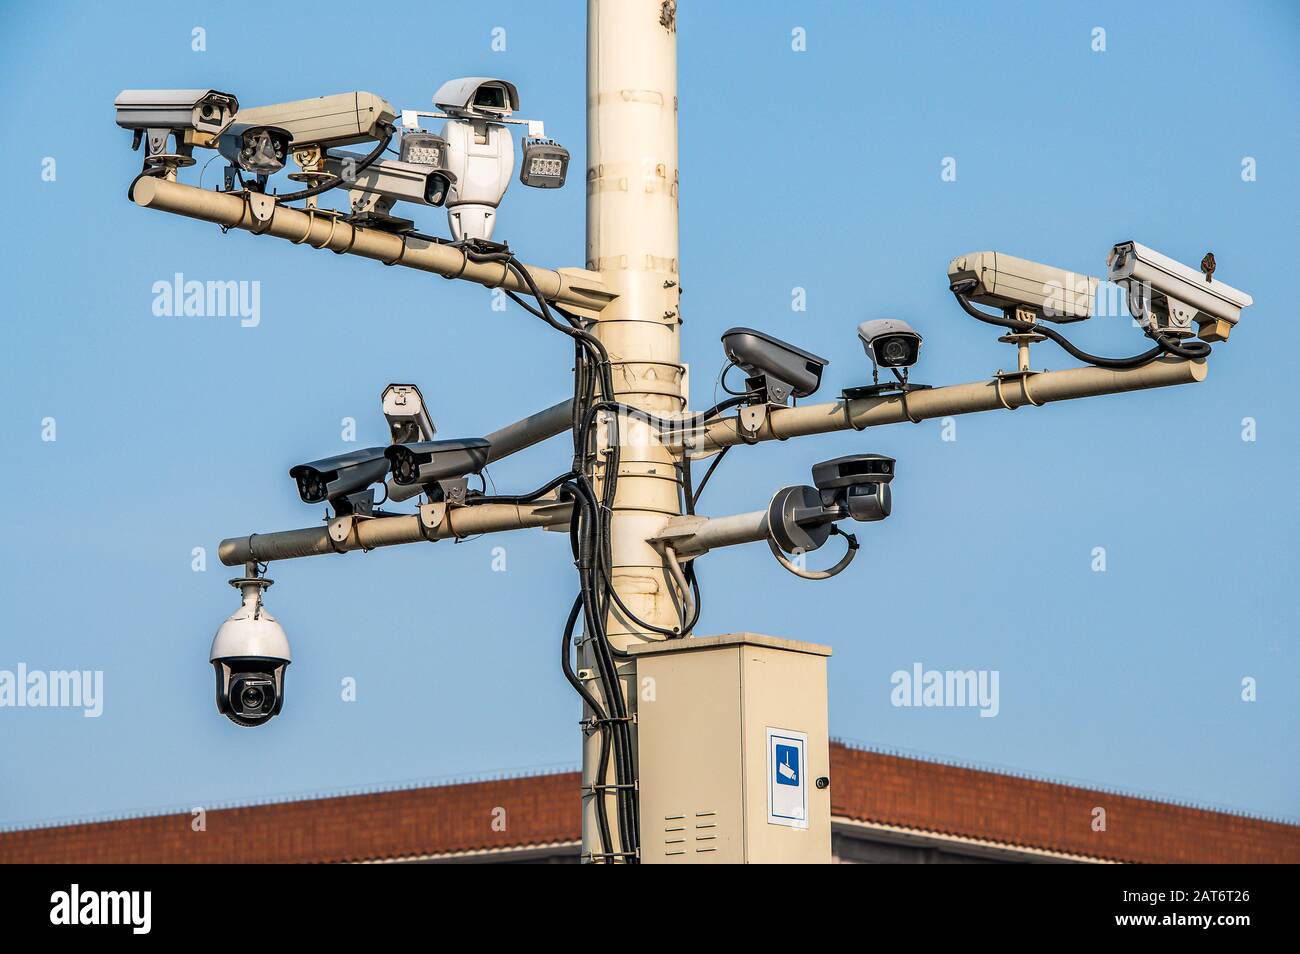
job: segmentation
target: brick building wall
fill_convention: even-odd
[[[573,856],[580,836],[580,778],[576,772],[207,811],[204,832],[194,832],[190,813],[0,833],[0,862],[135,863],[339,862],[402,859],[557,845]],[[841,832],[865,822],[853,837],[871,838],[870,825],[997,844],[1035,851],[1123,862],[1300,862],[1300,826],[856,749],[831,744],[832,812]],[[1093,830],[1094,808],[1106,809],[1106,831]]]

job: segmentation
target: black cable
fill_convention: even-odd
[[[1156,342],[1155,347],[1143,353],[1125,358],[1112,358],[1093,355],[1076,347],[1064,336],[1044,324],[988,314],[972,306],[959,287],[950,289],[965,312],[983,322],[1022,333],[1039,333],[1053,341],[1075,358],[1100,368],[1119,369],[1129,369],[1143,366],[1161,355],[1166,353],[1189,359],[1203,358],[1210,353],[1210,347],[1203,342],[1192,342],[1186,345],[1180,345],[1163,335],[1150,332],[1146,333]]]
[[[723,411],[747,402],[748,397],[734,397],[726,400],[706,410],[687,417],[677,418],[664,418],[641,409],[618,401],[606,400],[593,405],[591,409],[594,413],[607,411],[642,420],[660,429],[676,430],[684,427],[701,425]]]
[[[575,600],[564,629],[561,651],[562,670],[566,678],[590,709],[601,738],[598,762],[600,778],[605,778],[608,773],[610,738],[610,729],[605,710],[585,686],[573,670],[570,658],[570,651],[577,620],[583,605],[582,598],[580,594]],[[603,853],[608,856],[612,855],[613,847],[610,835],[606,799],[598,792],[595,799],[596,822]]]
[[[619,783],[625,812],[630,820],[629,839],[623,843],[635,850],[639,837],[639,807],[633,786],[636,778],[628,711],[614,660],[616,651],[609,639],[605,629],[610,597],[618,596],[608,577],[611,554],[608,523],[603,517],[612,507],[614,489],[607,479],[602,500],[597,504],[594,491],[585,475],[577,482],[580,490],[585,494],[589,504],[590,537],[595,546],[594,558],[605,585],[597,589],[597,579],[592,573],[591,560],[584,561],[585,574],[581,577],[591,596],[595,613],[593,626],[595,654],[605,671],[615,728],[616,754],[623,769]]]
[[[682,497],[681,504],[683,512],[689,515],[695,515],[695,497],[692,485],[692,462],[689,454],[683,453],[683,458],[679,468],[681,476],[680,487]]]
[[[738,366],[730,362],[724,366],[720,379],[721,386],[726,393],[737,396],[744,396],[747,392],[734,391],[727,385],[726,376],[731,369]]]
[[[694,494],[691,504],[691,512],[694,513],[694,509],[698,504],[699,499],[702,494],[704,489],[714,472],[733,445],[725,445],[712,461]]]
[[[546,300],[528,270],[504,249],[480,254],[469,248],[464,253],[473,260],[503,261],[536,299],[536,309],[511,292],[506,293],[525,309],[575,340],[575,404],[573,420],[579,425],[574,434],[576,480],[566,485],[574,490],[575,513],[570,532],[580,579],[580,599],[599,680],[609,707],[608,722],[613,743],[620,843],[630,864],[638,862],[639,810],[635,788],[636,777],[628,713],[611,645],[605,630],[606,605],[612,588],[602,572],[609,563],[608,532],[604,514],[612,509],[617,478],[619,454],[617,438],[610,437],[602,499],[598,501],[584,470],[589,452],[596,380],[586,363],[594,363],[603,397],[613,394],[612,370],[607,350],[576,318],[563,311],[568,327],[553,318]],[[595,784],[605,786],[607,775],[602,774]]]
[[[480,505],[486,503],[500,503],[518,505],[534,502],[553,489],[577,476],[575,472],[569,472],[551,480],[536,490],[526,494],[512,495],[482,495],[466,499],[466,505]]]
[[[604,631],[604,611],[596,591],[590,571],[593,556],[591,544],[597,540],[590,516],[597,506],[594,494],[584,476],[571,485],[577,488],[584,529],[577,536],[579,547],[579,574],[584,610],[588,624],[588,636],[609,708],[615,752],[615,774],[621,843],[624,849],[635,852],[638,832],[636,794],[633,788],[635,776],[627,707],[608,639]],[[605,778],[601,777],[597,784],[605,784]]]
[[[347,180],[342,176],[333,176],[328,179],[295,193],[274,196],[279,203],[288,203],[316,196],[332,189],[342,184]],[[384,137],[374,150],[361,160],[354,171],[358,173],[364,170],[380,158],[382,154],[389,145],[395,133],[395,127],[388,126]]]

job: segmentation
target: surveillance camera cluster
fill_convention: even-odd
[[[1076,347],[1061,334],[1041,322],[1068,323],[1091,319],[1100,279],[992,251],[976,252],[954,258],[948,268],[949,288],[965,312],[982,321],[1008,329],[1031,340],[1051,339],[1078,359],[1098,367],[1118,369],[1138,367],[1166,354],[1187,359],[1202,359],[1211,352],[1207,342],[1225,341],[1239,320],[1242,309],[1253,303],[1252,297],[1214,278],[1214,255],[1206,254],[1200,272],[1131,240],[1115,245],[1109,254],[1107,278],[1125,290],[1129,311],[1156,346],[1140,354],[1123,358],[1098,357]],[[1000,309],[998,317],[974,308],[975,303]]]
[[[730,398],[686,420],[658,418],[617,402],[610,354],[581,318],[548,301],[508,247],[491,243],[497,213],[515,169],[515,144],[510,125],[525,125],[517,178],[527,188],[563,187],[571,157],[537,122],[516,119],[520,94],[512,82],[487,76],[447,81],[432,97],[437,112],[402,110],[364,90],[245,109],[233,94],[215,90],[127,90],[117,98],[117,123],[133,132],[133,148],[144,148],[141,175],[175,179],[179,169],[195,164],[194,149],[210,149],[227,161],[222,188],[273,195],[279,204],[311,199],[337,188],[347,191],[347,209],[316,211],[354,224],[434,241],[397,214],[400,203],[445,209],[452,238],[471,260],[501,262],[530,291],[536,306],[507,291],[512,300],[574,340],[576,354],[572,416],[574,467],[532,493],[499,497],[468,489],[469,478],[484,471],[497,438],[440,439],[417,386],[389,384],[381,399],[392,442],[297,465],[289,470],[302,502],[328,505],[335,517],[394,517],[376,506],[375,486],[384,484],[384,504],[425,494],[429,501],[464,507],[495,501],[527,506],[547,497],[572,505],[570,537],[581,588],[565,629],[565,675],[587,702],[616,776],[620,843],[635,846],[638,828],[629,719],[604,626],[613,611],[643,632],[670,638],[688,635],[700,617],[701,601],[694,554],[679,558],[669,543],[663,552],[678,592],[679,620],[669,628],[638,618],[613,585],[614,562],[611,526],[620,473],[619,415],[640,415],[662,429],[704,425],[727,408],[739,407],[737,430],[753,439],[769,413],[818,391],[828,360],[752,327],[730,328],[720,339],[728,362],[744,374],[744,388],[733,390],[721,376]],[[1101,358],[1078,349],[1052,327],[1092,318],[1100,279],[990,251],[958,256],[948,266],[949,289],[967,314],[1007,330],[1027,361],[1028,342],[1051,339],[1080,360],[1105,368],[1135,368],[1164,355],[1203,358],[1210,341],[1224,341],[1252,298],[1214,279],[1214,257],[1207,254],[1200,273],[1132,241],[1113,247],[1107,277],[1125,290],[1130,310],[1156,346],[1130,358]],[[814,465],[811,486],[782,487],[746,527],[745,541],[765,537],[776,561],[803,579],[827,579],[845,570],[860,549],[856,537],[840,528],[841,521],[876,522],[890,517],[896,461],[882,454],[855,454]],[[219,711],[240,726],[263,725],[281,711],[290,650],[283,629],[264,606],[262,565],[252,561],[232,584],[241,590],[242,605],[218,630],[211,649]],[[871,385],[845,390],[845,399],[908,393],[927,387],[909,382],[924,339],[901,318],[863,321],[856,331],[872,371]],[[568,653],[579,617],[594,652],[594,676],[603,687],[598,700],[569,666]],[[694,517],[696,502],[726,450],[721,451],[694,490],[689,452],[679,461],[681,512]],[[797,556],[821,548],[833,534],[845,537],[846,553],[829,569],[809,570]],[[283,173],[302,188],[288,194],[271,192],[270,177]],[[609,821],[602,800],[597,807],[601,843],[610,851]],[[600,447],[605,455],[600,482],[586,464]],[[443,121],[436,131],[422,127],[426,118]]]
[[[729,363],[746,374],[746,391],[735,391],[723,384],[728,393],[751,403],[778,407],[786,405],[793,399],[811,396],[820,386],[823,371],[829,361],[773,336],[748,328],[732,328],[722,335],[722,344]],[[922,337],[907,323],[899,319],[877,319],[859,324],[858,336],[874,370],[882,367],[892,370],[898,377],[900,387],[908,387],[906,374],[919,360]],[[887,389],[878,385],[874,393]],[[851,389],[855,391],[870,391],[874,389]]]
[[[223,189],[268,192],[270,177],[286,169],[291,159],[299,169],[287,176],[308,188],[275,196],[280,203],[308,199],[334,188],[348,189],[347,219],[357,225],[414,234],[415,222],[391,214],[396,203],[445,208],[454,242],[489,242],[514,168],[514,142],[507,124],[527,125],[518,179],[525,187],[557,189],[566,181],[569,153],[563,146],[541,134],[542,123],[511,118],[519,109],[519,92],[512,82],[490,77],[468,77],[447,81],[432,98],[440,113],[405,110],[399,112],[379,95],[358,91],[256,107],[241,107],[235,94],[214,90],[125,90],[115,100],[117,124],[134,132],[133,150],[144,146],[142,175],[175,179],[177,169],[195,165],[194,148],[214,150],[227,161]],[[446,120],[437,134],[418,127],[421,116]],[[370,142],[379,144],[369,155],[346,151],[345,147]],[[396,136],[398,159],[384,156]]]
[[[846,517],[863,523],[886,519],[893,509],[889,485],[894,476],[894,458],[868,454],[843,457],[813,466],[814,487],[798,486],[782,488],[770,503],[767,522],[770,546],[776,559],[791,572],[808,579],[825,579],[842,571],[854,557],[858,546],[855,538],[847,533],[848,551],[839,564],[827,571],[807,571],[789,562],[782,554],[801,554],[820,548],[832,533],[841,533],[835,524]],[[733,391],[723,384],[735,401],[764,409],[784,406],[794,399],[808,397],[817,391],[828,360],[760,331],[744,327],[728,329],[721,338],[727,360],[746,374],[746,391]],[[902,375],[899,386],[907,388],[906,370],[918,362],[922,338],[903,320],[880,319],[859,325],[858,335],[874,367],[887,367]]]
[[[389,384],[380,398],[393,442],[391,446],[362,449],[293,467],[289,472],[304,503],[328,503],[336,516],[360,515],[380,517],[389,515],[374,509],[374,484],[383,482],[391,471],[388,499],[403,500],[424,491],[431,500],[443,499],[454,486],[463,489],[464,477],[482,471],[492,445],[486,439],[433,440],[436,430],[417,385]],[[259,565],[249,563],[244,577],[229,581],[243,594],[240,608],[218,629],[209,655],[217,680],[217,705],[219,712],[241,727],[262,725],[281,711],[284,697],[284,673],[291,660],[287,637],[277,620],[266,610],[261,593],[273,582],[259,575]]]
[[[389,478],[386,500],[402,501],[423,492],[434,502],[462,492],[466,477],[480,473],[487,463],[492,444],[484,438],[434,440],[436,430],[417,386],[410,384],[389,384],[381,398],[393,441],[391,445],[360,449],[291,467],[288,475],[295,480],[301,501],[310,504],[328,503],[336,517],[349,515],[384,516],[383,512],[375,510],[374,486]]]

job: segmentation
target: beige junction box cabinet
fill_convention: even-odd
[[[831,850],[826,662],[830,647],[749,633],[646,642],[630,648],[636,667],[642,861],[646,863],[829,863]]]

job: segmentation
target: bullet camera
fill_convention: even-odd
[[[311,144],[326,149],[382,139],[395,122],[396,114],[391,104],[373,93],[356,91],[245,109],[236,114],[238,121],[252,125],[276,126],[291,135],[294,150]]]
[[[922,337],[905,322],[898,319],[877,319],[861,323],[858,328],[858,334],[866,353],[877,367],[894,368],[910,368],[918,362]]]
[[[209,146],[232,121],[238,109],[238,101],[235,95],[214,90],[194,89],[175,89],[171,90],[123,90],[115,100],[116,121],[119,126],[134,131],[132,148],[137,149],[144,145],[144,172],[153,173],[159,169],[193,165],[192,150],[195,144]],[[168,141],[175,137],[175,152],[168,153]]]
[[[469,119],[501,120],[519,109],[519,98],[516,86],[508,81],[487,77],[465,77],[447,81],[438,89],[433,98],[435,105],[449,115]]]
[[[394,384],[387,385],[381,396],[382,408],[389,425],[393,444],[405,444],[420,441],[431,441],[436,433],[436,427],[431,419],[419,388],[413,384]]]
[[[1226,341],[1233,326],[1238,323],[1242,309],[1254,303],[1251,296],[1213,278],[1213,258],[1207,254],[1205,272],[1199,272],[1138,243],[1130,241],[1115,245],[1108,257],[1108,278],[1126,290],[1130,313],[1147,330],[1178,337],[1189,337],[1194,334],[1206,341]],[[1198,329],[1193,332],[1193,321]]]
[[[1036,317],[1063,324],[1091,317],[1099,279],[993,251],[984,251],[958,256],[947,267],[951,287],[966,282],[961,294],[973,302],[999,308],[1005,312],[1021,308],[1029,310]]]
[[[242,592],[242,605],[218,629],[209,654],[216,681],[216,702],[218,711],[237,725],[251,728],[261,725],[282,711],[285,691],[285,670],[291,662],[289,643],[282,627],[267,610],[262,599],[262,591],[271,585],[272,580],[251,576],[229,581]]]
[[[396,444],[383,451],[390,463],[394,483],[402,487],[431,485],[439,480],[466,476],[479,473],[487,463],[491,444],[483,438],[469,438]]]
[[[296,480],[300,497],[304,503],[312,504],[328,501],[337,516],[352,513],[363,503],[357,497],[372,484],[383,480],[390,466],[383,447],[372,447],[296,466],[289,471],[289,476]]]
[[[162,129],[183,131],[188,129],[214,138],[230,124],[239,108],[238,100],[233,94],[207,89],[167,89],[161,90],[123,90],[115,100],[117,126],[131,130]]]
[[[377,159],[367,166],[360,168],[365,156],[335,149],[324,156],[325,169],[330,174],[341,178],[352,190],[377,197],[377,201],[364,203],[366,208],[385,213],[398,201],[440,207],[446,202],[455,178],[449,171],[392,159]]]
[[[263,176],[271,175],[283,169],[292,144],[292,137],[288,131],[277,126],[254,125],[236,120],[218,138],[218,150],[223,157],[243,171]]]
[[[823,505],[859,522],[869,522],[883,520],[891,514],[892,506],[891,483],[895,473],[895,458],[872,454],[861,454],[842,457],[817,464],[812,468],[813,481],[819,493]]]
[[[728,359],[748,374],[748,384],[751,390],[764,392],[769,403],[785,405],[790,397],[805,397],[814,393],[819,387],[823,370],[828,361],[781,340],[753,329],[740,327],[730,329],[723,334],[721,340]]]

